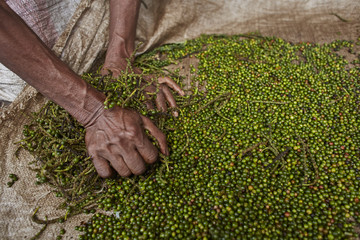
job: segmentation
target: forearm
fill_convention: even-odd
[[[35,88],[45,96],[63,107],[80,122],[86,125],[93,117],[93,115],[102,110],[102,106],[105,96],[91,87],[76,74],[53,53],[20,18],[7,5],[4,1],[0,0],[0,62],[21,77],[22,79]]]
[[[104,68],[108,69],[112,71],[120,65],[124,69],[127,64],[127,60],[132,56],[135,49],[135,43],[137,22],[139,13],[140,4],[140,0],[110,0],[110,17],[109,40],[109,45],[108,50],[106,56]]]
[[[4,1],[0,0],[0,61],[11,70],[43,94],[57,103],[65,109],[86,127],[85,140],[89,154],[92,158],[95,167],[101,177],[109,177],[112,173],[111,166],[122,176],[128,176],[132,174],[140,174],[144,172],[146,163],[150,164],[156,161],[158,154],[157,149],[147,137],[144,128],[158,140],[160,148],[163,154],[168,155],[168,149],[165,135],[147,118],[133,111],[115,106],[114,108],[104,110],[103,104],[105,96],[91,87],[70,69],[51,51],[41,41],[13,11],[8,7]],[[124,38],[122,42],[125,49],[124,53],[131,54],[134,49],[135,30],[134,19],[137,19],[138,1],[118,1],[130,5],[121,5],[119,14],[131,12],[123,17],[112,21],[116,21],[115,28],[112,32],[113,36]],[[127,26],[124,28],[117,28],[118,24]],[[126,16],[134,17],[128,20]]]
[[[136,31],[137,23],[139,12],[140,4],[140,0],[110,0],[110,28],[109,32],[110,40],[115,37],[119,37],[124,39],[125,43],[125,47],[130,55],[134,49],[134,44],[136,36]]]

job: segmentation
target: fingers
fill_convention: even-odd
[[[111,145],[107,151],[101,151],[101,154],[98,154],[96,158],[93,158],[94,165],[98,172],[100,176],[105,178],[112,176],[113,171],[110,169],[109,162],[119,175],[123,177],[127,177],[132,174],[139,175],[145,172],[146,167],[142,158],[139,154],[134,147],[128,148],[125,152],[123,148],[116,145]],[[149,161],[153,161],[154,153],[148,153],[152,154]],[[109,174],[109,170],[111,171]]]
[[[91,155],[92,159],[92,161],[97,172],[102,178],[108,178],[112,176],[113,175],[113,171],[110,166],[107,160],[99,156],[95,155]]]
[[[123,177],[127,177],[131,175],[132,173],[132,172],[128,167],[125,162],[123,158],[117,149],[115,145],[111,145],[109,149],[110,151],[111,156],[108,156],[107,158],[110,162],[112,167],[117,171],[119,175]]]
[[[140,144],[139,144],[136,146],[139,153],[146,163],[151,164],[155,162],[157,160],[158,154],[157,148],[155,147],[147,137],[144,137],[143,142]]]
[[[112,66],[108,66],[104,65],[100,71],[100,74],[103,76],[105,76],[109,74],[112,74],[113,77],[116,78],[120,76],[122,74],[123,70],[119,67]]]
[[[122,154],[124,161],[126,164],[129,170],[135,175],[139,175],[145,172],[146,168],[145,164],[142,158],[135,148],[130,148],[132,149],[127,149],[127,151],[121,151],[123,152]]]
[[[157,91],[155,87],[150,85],[151,86],[146,87],[144,90],[145,104],[148,110],[153,110],[154,108],[154,106],[152,102],[151,97],[148,93]]]
[[[97,141],[100,140],[99,142],[103,142],[104,138],[103,134],[86,134],[85,138],[86,144],[88,148],[88,153],[91,158],[95,168],[99,175],[103,178],[108,178],[112,176],[113,175],[113,171],[110,166],[108,161],[98,153],[96,144],[94,144],[93,140]]]
[[[169,153],[166,138],[166,136],[153,124],[151,120],[144,116],[140,115],[143,122],[143,124],[144,128],[148,130],[152,136],[154,136],[157,141],[158,141],[160,148],[161,152],[168,157]]]
[[[164,95],[163,91],[159,91],[156,96],[156,101],[155,99],[156,105],[157,107],[160,111],[165,112],[167,111],[167,107],[165,95]]]
[[[112,144],[107,147],[102,146],[100,149],[98,147],[95,151],[90,147],[88,151],[91,157],[95,168],[99,175],[103,178],[108,178],[112,176],[114,172],[113,169],[115,169],[118,174],[123,177],[127,177],[133,174],[137,175],[142,174],[145,170],[145,166],[144,162],[140,156],[137,152],[134,147],[129,147],[126,149],[134,149],[127,154],[119,145]],[[110,166],[111,163],[112,169]],[[124,157],[126,160],[125,162]]]
[[[159,76],[158,81],[161,84],[165,84],[171,88],[175,91],[180,95],[183,96],[185,95],[184,91],[180,88],[180,86],[174,82],[171,78],[167,77],[160,77]]]
[[[115,145],[110,145],[108,154],[103,154],[106,155],[106,159],[108,159],[112,167],[117,171],[120,176],[125,177],[130,176],[132,173],[127,166],[124,161],[122,156],[116,150],[115,151],[116,147]]]
[[[184,92],[171,78],[167,77],[160,77],[159,76],[158,81],[160,83],[159,90],[161,90],[157,92],[155,102],[158,109],[163,112],[167,111],[167,101],[171,108],[175,108],[177,107],[175,99],[172,94],[169,88],[169,87],[173,89],[179,94],[183,96],[184,95],[186,94]],[[150,97],[148,93],[154,93],[156,92],[156,88],[152,85],[149,86],[145,88],[145,93],[144,95],[146,99],[145,103],[148,109],[153,109],[153,107],[150,102]],[[175,110],[172,114],[177,118],[178,114]],[[148,82],[150,80],[149,76],[145,76]]]
[[[177,107],[176,102],[169,88],[165,85],[161,85],[160,87],[163,93],[165,98],[169,104],[171,108],[175,108]],[[178,114],[175,110],[173,113],[173,114],[176,118],[178,115]]]
[[[136,67],[133,67],[133,72],[137,74],[141,74],[142,72],[142,70]]]
[[[100,70],[100,74],[103,76],[105,76],[109,74],[109,70],[104,67]]]
[[[107,75],[111,73],[114,78],[116,78],[120,76],[122,72],[122,71],[116,68],[112,68],[108,67],[110,68],[102,68],[102,70],[100,72],[102,76],[103,76]]]
[[[165,85],[161,85],[160,88],[161,89],[163,93],[165,98],[169,104],[171,106],[169,107],[175,108],[177,107],[176,102],[169,88]]]

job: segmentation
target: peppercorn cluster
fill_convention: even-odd
[[[337,41],[327,44],[300,43],[294,44],[277,38],[247,35],[243,36],[204,36],[184,43],[163,46],[139,57],[137,61],[138,66],[144,69],[144,74],[160,74],[163,67],[179,62],[188,57],[198,58],[198,66],[190,68],[194,76],[191,94],[185,97],[178,97],[179,117],[175,118],[170,114],[147,110],[140,104],[144,99],[137,79],[142,77],[133,74],[128,81],[132,84],[128,94],[118,103],[114,94],[127,80],[109,81],[107,93],[112,92],[107,102],[137,109],[151,118],[167,136],[170,152],[169,158],[162,156],[159,162],[150,167],[145,175],[126,179],[118,178],[101,181],[96,178],[97,187],[74,195],[68,206],[81,209],[102,209],[108,213],[96,213],[86,222],[75,228],[81,232],[80,239],[309,239],[349,239],[357,237],[355,227],[359,224],[360,136],[359,129],[360,57],[353,48],[359,42]],[[66,173],[69,182],[80,177],[62,170],[74,167],[73,160],[68,160],[68,165],[65,160],[55,172]],[[345,51],[356,58],[350,63],[338,52]],[[100,78],[95,75],[87,75],[91,83],[97,86]],[[176,71],[169,73],[175,80],[181,80]],[[85,194],[84,200],[76,202],[74,198]],[[33,143],[23,146],[36,150]],[[85,153],[81,159],[88,164]],[[205,91],[200,90],[198,86],[205,86]],[[72,146],[65,141],[64,146]],[[64,112],[64,119],[69,118]]]

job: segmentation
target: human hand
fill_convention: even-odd
[[[93,159],[93,163],[99,175],[104,178],[110,177],[113,173],[112,168],[116,170],[122,177],[130,176],[131,174],[140,175],[146,170],[146,163],[151,164],[157,160],[158,154],[158,150],[151,142],[146,135],[144,129],[148,130],[153,137],[158,141],[161,151],[164,155],[168,155],[168,149],[165,135],[147,118],[131,110],[117,107],[102,111],[104,112],[90,125],[86,127],[86,132],[85,141],[87,146],[88,152]]]
[[[144,95],[146,99],[145,103],[148,109],[155,109],[152,100],[152,95],[156,94],[155,101],[157,109],[163,112],[167,112],[168,106],[174,109],[178,108],[174,97],[170,89],[170,88],[183,97],[185,95],[184,91],[169,77],[157,77],[153,75],[143,75],[141,81],[141,87],[143,87]],[[111,65],[113,67],[108,67],[104,66],[101,72],[102,75],[105,75],[111,73],[113,77],[117,77],[124,72],[126,68],[122,62],[123,61],[119,61],[117,66]],[[141,75],[142,71],[138,68],[134,67],[130,69],[135,73]],[[172,113],[176,118],[178,115],[177,110]]]
[[[144,95],[146,99],[145,103],[148,109],[155,109],[152,100],[152,95],[156,94],[155,101],[157,109],[163,112],[166,112],[168,107],[167,104],[168,102],[169,107],[174,109],[178,108],[174,97],[170,89],[170,88],[180,95],[184,97],[184,92],[171,78],[167,77],[157,77],[153,75],[144,75],[141,84],[144,88]],[[134,72],[141,75],[142,71],[139,69],[134,67]],[[176,110],[172,113],[177,118],[178,114]]]
[[[136,31],[138,15],[141,1],[126,1],[110,0],[110,12],[109,35],[109,44],[105,59],[104,65],[101,71],[102,76],[110,73],[115,77],[117,77],[127,69],[129,61],[133,63],[134,59]],[[149,109],[153,109],[151,98],[151,94],[156,93],[156,97],[155,101],[158,109],[162,111],[167,111],[167,102],[170,107],[177,108],[175,100],[169,88],[170,87],[180,95],[184,95],[184,93],[181,89],[172,79],[165,77],[156,78],[152,76],[145,76],[143,83],[149,83],[147,87],[144,90],[144,94],[147,99],[146,104]],[[141,74],[141,70],[137,68],[131,67],[132,71]],[[177,116],[176,111],[173,115]]]

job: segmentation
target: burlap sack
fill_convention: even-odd
[[[298,0],[280,0],[276,1],[258,0],[190,0],[181,1],[169,0],[153,1],[147,0],[142,3],[137,32],[138,42],[142,42],[140,53],[165,43],[178,42],[197,37],[201,34],[237,34],[257,31],[263,35],[280,37],[293,42],[306,41],[323,43],[338,39],[354,40],[360,36],[360,0],[310,0],[306,1]],[[28,114],[40,108],[46,100],[31,87],[26,87],[19,97],[7,108],[2,110],[0,121],[1,156],[0,167],[0,239],[28,239],[35,235],[42,226],[32,222],[30,218],[35,208],[40,205],[39,216],[57,217],[62,212],[55,209],[59,200],[55,198],[48,186],[35,186],[35,173],[29,170],[28,163],[33,160],[32,156],[25,151],[21,151],[18,159],[14,156],[17,147],[14,143],[22,138],[22,126],[28,122]],[[100,63],[107,48],[109,8],[107,0],[82,0],[79,6],[64,33],[57,42],[53,49],[73,70],[80,74],[90,69],[95,61]],[[78,233],[74,230],[74,226],[87,219],[87,215],[80,215],[69,220],[63,225],[54,224],[43,234],[42,239],[54,239],[62,227],[68,229],[64,239],[75,239]],[[6,186],[11,172],[18,175],[19,179],[11,189]],[[183,64],[188,64],[187,60]]]

